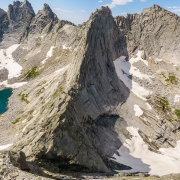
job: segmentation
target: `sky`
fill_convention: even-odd
[[[144,8],[146,8],[150,7],[154,4],[157,4],[168,10],[180,15],[180,0],[29,0],[29,1],[32,5],[36,13],[43,8],[43,4],[45,3],[49,4],[52,9],[57,16],[61,20],[67,20],[72,22],[76,24],[77,25],[87,21],[91,13],[98,9],[102,6],[106,6],[107,5],[111,8],[113,16],[116,16],[121,15],[126,16],[127,13],[138,13],[140,14]],[[13,3],[13,0],[0,0],[0,8],[4,9],[6,12],[7,10],[8,5]]]

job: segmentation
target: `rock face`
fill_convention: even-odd
[[[116,17],[115,20],[118,26],[124,30],[128,30],[127,39],[128,48],[128,52],[131,53],[137,50],[144,50],[147,57],[158,57],[167,61],[176,62],[180,54],[178,50],[180,47],[179,43],[179,38],[180,31],[178,27],[180,26],[180,18],[179,16],[168,11],[157,5],[154,5],[150,8],[144,9],[141,15],[128,15],[126,18],[122,17]]]
[[[8,7],[8,10],[6,14],[1,17],[2,21],[1,25],[3,24],[1,36],[2,39],[1,48],[5,48],[11,45],[11,44],[15,44],[19,43],[22,39],[27,33],[29,26],[30,23],[32,19],[35,15],[34,11],[30,3],[26,0],[24,2],[16,1],[15,0],[11,6],[11,3]]]
[[[59,80],[60,82],[55,92],[55,96],[59,96],[61,99],[50,96],[53,111],[42,106],[41,109],[43,115],[35,117],[41,119],[38,124],[36,121],[31,124],[19,143],[14,147],[12,154],[23,151],[26,155],[28,160],[38,159],[37,162],[46,159],[51,162],[56,161],[59,167],[63,167],[63,164],[70,168],[74,167],[90,171],[110,172],[112,167],[109,159],[117,150],[122,145],[122,141],[128,137],[128,133],[125,129],[127,125],[123,119],[118,114],[118,107],[124,102],[128,96],[128,91],[123,84],[118,80],[112,60],[124,53],[122,47],[125,39],[121,39],[120,32],[113,18],[109,9],[104,7],[93,14],[85,26],[79,46],[78,52],[75,56],[67,72],[64,80]],[[122,132],[119,138],[117,131]],[[39,129],[43,129],[39,135]],[[43,119],[47,117],[45,121]]]
[[[29,31],[30,34],[41,34],[44,29],[44,33],[48,33],[53,27],[57,22],[58,24],[58,19],[56,15],[54,14],[49,6],[50,5],[44,4],[44,6],[43,10],[39,11],[35,18],[32,20]]]

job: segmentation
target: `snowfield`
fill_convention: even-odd
[[[137,83],[132,80],[130,76],[135,76],[141,79],[143,79],[144,78],[149,80],[150,82],[152,77],[142,73],[135,67],[132,65],[136,62],[141,61],[147,66],[148,66],[148,62],[142,59],[141,56],[142,51],[138,51],[137,56],[136,58],[131,58],[130,61],[126,61],[125,59],[127,58],[124,56],[122,56],[114,61],[114,65],[115,65],[116,72],[119,78],[126,86],[130,90],[137,96],[145,101],[146,101],[146,99],[145,97],[151,94],[151,92],[147,90],[143,87],[141,86]]]
[[[12,79],[12,78],[20,76],[21,74],[22,67],[16,62],[14,60],[12,56],[12,53],[18,48],[20,44],[16,44],[6,49],[1,49],[0,52],[0,69],[6,68],[7,69],[9,73],[8,75],[8,79]]]
[[[9,83],[6,81],[4,81],[0,83],[0,87],[2,85],[6,87],[15,89],[20,87],[26,84],[27,84],[27,82],[23,82],[11,84],[7,84]]]
[[[131,170],[116,171],[119,172],[146,172],[150,174],[151,175],[155,175],[162,176],[164,175],[180,173],[180,141],[177,142],[177,147],[175,148],[165,148],[159,149],[160,154],[156,153],[153,152],[148,149],[148,145],[145,143],[141,137],[138,132],[138,129],[133,127],[128,127],[127,129],[130,133],[132,136],[132,138],[125,141],[125,143],[121,146],[119,150],[118,149],[119,156],[116,154],[113,155],[113,160],[119,163],[123,164],[132,168]]]
[[[11,79],[15,77],[19,77],[21,75],[22,67],[23,66],[21,66],[16,62],[14,60],[12,56],[12,53],[21,45],[19,44],[15,44],[10,47],[6,49],[1,49],[0,52],[0,69],[3,69],[4,68],[8,70],[8,79]],[[3,86],[13,88],[17,88],[21,86],[22,86],[28,82],[23,82],[11,84],[8,84],[8,83],[7,79],[6,81],[0,82],[0,87],[1,85]]]

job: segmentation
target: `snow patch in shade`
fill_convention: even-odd
[[[139,51],[137,55],[138,55],[137,58],[131,58],[131,60],[130,61],[126,61],[126,57],[124,56],[122,56],[114,61],[115,68],[119,79],[125,84],[128,89],[132,91],[135,95],[142,99],[146,101],[146,98],[144,97],[151,95],[149,94],[153,93],[147,90],[143,87],[141,86],[137,83],[132,80],[131,76],[135,76],[140,78],[141,79],[146,78],[144,79],[148,79],[150,82],[151,76],[149,76],[140,72],[137,68],[133,66],[133,62],[134,63],[140,60],[144,62],[147,66],[148,64],[148,62],[144,60],[143,61],[141,57],[140,59],[140,53],[143,53]]]
[[[116,171],[119,172],[145,172],[150,174],[151,175],[156,175],[161,176],[171,174],[175,174],[180,173],[180,141],[177,142],[177,146],[174,148],[165,148],[159,149],[160,153],[156,153],[151,151],[148,149],[148,145],[145,143],[137,131],[140,130],[134,127],[127,127],[127,129],[133,137],[131,139],[127,139],[123,145],[122,145],[118,151],[119,155],[115,154],[113,156],[112,160],[113,160],[121,164],[123,164],[132,168],[131,170]]]

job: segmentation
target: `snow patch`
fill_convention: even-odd
[[[180,102],[180,95],[175,95],[174,100],[174,102]]]
[[[120,148],[118,151],[120,156],[116,154],[113,155],[113,160],[119,163],[123,164],[132,168],[131,170],[117,171],[118,172],[146,172],[150,174],[151,175],[155,175],[162,176],[164,175],[180,173],[180,141],[177,142],[177,147],[175,148],[168,148],[158,149],[161,154],[155,153],[153,152],[148,149],[148,145],[145,143],[141,137],[138,132],[139,129],[132,127],[128,127],[127,129],[130,133],[132,136],[132,138],[125,141],[125,142]]]
[[[67,69],[69,66],[69,65],[66,66],[60,69],[55,71],[54,73],[58,73],[63,71]]]
[[[8,148],[14,144],[8,144],[6,145],[0,146],[0,151],[1,151]]]
[[[141,108],[136,104],[134,106],[135,116],[138,117],[142,116],[143,114],[143,112]]]
[[[54,50],[55,46],[51,46],[49,51],[47,53],[46,58],[40,63],[45,64],[48,59],[48,58],[52,57],[53,53],[53,48]]]
[[[22,131],[22,132],[26,132],[25,131],[27,127],[24,127]]]
[[[70,49],[68,50],[72,49],[72,47],[68,47],[65,45],[63,45],[63,49]]]
[[[9,73],[8,75],[8,79],[13,79],[11,78],[17,77],[21,75],[22,66],[21,66],[16,62],[14,60],[12,56],[12,53],[18,48],[20,44],[15,44],[10,47],[6,49],[1,49],[0,52],[0,69],[6,68],[7,69]]]
[[[147,90],[143,87],[141,86],[137,83],[133,81],[130,77],[131,75],[133,76],[137,76],[142,79],[143,78],[150,79],[151,77],[145,74],[140,73],[138,69],[137,71],[137,68],[133,67],[133,63],[138,61],[138,60],[142,58],[131,58],[130,62],[129,62],[125,60],[126,58],[125,56],[121,56],[121,57],[115,60],[114,63],[116,71],[117,74],[119,78],[126,86],[129,90],[130,90],[136,95],[140,98],[146,101],[146,98],[143,98],[151,94],[151,92]],[[143,62],[147,65],[148,65],[146,61],[144,59]],[[140,56],[139,54],[138,57]]]
[[[157,63],[158,62],[161,62],[163,60],[161,59],[156,58]]]
[[[131,64],[134,64],[136,62],[141,61],[147,66],[148,66],[148,62],[145,60],[141,58],[141,56],[143,52],[144,51],[138,51],[137,55],[136,53],[137,56],[138,57],[134,58],[133,57],[129,60]]]
[[[149,110],[152,110],[152,106],[148,103],[146,103],[147,106]]]
[[[22,121],[22,124],[26,123],[27,119],[26,119]]]
[[[23,82],[11,84],[8,84],[7,80],[2,82],[1,81],[0,86],[5,86],[6,87],[15,89],[20,87],[26,84],[27,84],[27,82]]]

